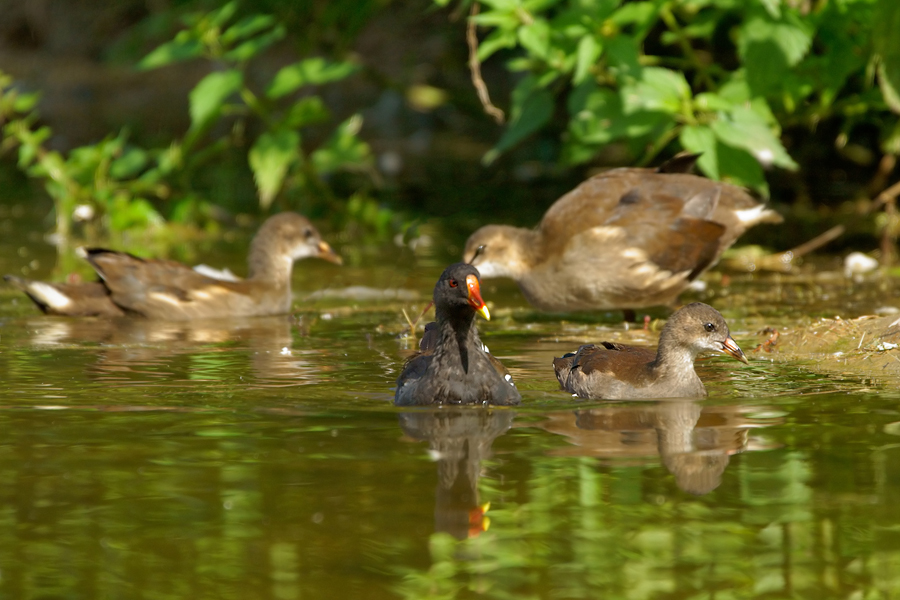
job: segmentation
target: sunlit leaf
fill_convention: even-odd
[[[276,23],[276,19],[272,15],[257,14],[243,18],[235,24],[224,31],[221,37],[222,44],[229,44],[256,34],[270,27]]]
[[[220,27],[230,20],[235,14],[239,5],[236,0],[227,3],[217,10],[210,12],[207,16],[213,26]]]
[[[740,28],[738,50],[746,69],[747,82],[756,94],[764,94],[773,89],[779,89],[784,85],[783,78],[808,52],[812,42],[813,31],[809,23],[801,19],[792,12],[786,12],[783,20],[775,20],[765,13],[759,13],[748,18]]]
[[[777,136],[773,133],[772,128],[759,114],[751,108],[741,106],[728,113],[720,113],[719,118],[711,123],[711,127],[719,140],[728,145],[746,150],[759,161],[764,164],[773,164],[784,168],[793,170],[797,168],[797,164],[787,153]]]
[[[279,25],[267,33],[254,37],[242,43],[232,50],[225,53],[224,58],[228,60],[239,61],[246,61],[253,57],[283,38],[286,34],[286,30],[283,26]]]
[[[684,149],[694,153],[702,153],[697,162],[701,171],[713,179],[719,179],[719,172],[718,155],[716,151],[717,139],[714,132],[707,126],[685,126],[680,133],[679,141]]]
[[[273,132],[267,132],[260,135],[249,152],[248,159],[256,183],[261,205],[264,209],[269,207],[282,186],[285,177],[291,165],[300,159],[299,147],[300,137],[296,131],[284,129]]]
[[[190,92],[190,113],[193,127],[198,127],[203,125],[217,113],[228,97],[240,90],[243,83],[243,77],[241,72],[237,70],[226,70],[228,71],[215,72],[208,75]]]
[[[322,146],[312,153],[311,159],[319,174],[328,174],[341,169],[357,169],[369,166],[371,159],[371,151],[368,144],[359,139],[357,135],[362,124],[362,116],[355,115],[339,125],[331,137]]]
[[[579,41],[576,53],[577,58],[573,80],[575,84],[581,83],[590,73],[590,69],[596,64],[602,52],[602,46],[598,39],[592,35],[586,35]]]
[[[306,85],[319,85],[343,79],[358,70],[358,66],[348,62],[331,62],[317,57],[304,60],[282,68],[276,75],[265,93],[269,98],[276,99],[288,94]]]
[[[163,44],[152,51],[139,62],[137,66],[138,69],[147,70],[156,68],[177,62],[201,56],[203,52],[203,46],[200,41],[192,37],[186,32],[182,32],[173,40]]]
[[[659,67],[647,67],[642,70],[640,79],[631,84],[621,86],[625,113],[632,113],[640,110],[649,111],[659,111],[674,114],[682,111],[686,103],[690,98],[690,88],[682,73]]]
[[[515,47],[517,39],[515,31],[510,29],[494,29],[479,45],[477,55],[478,61],[484,61],[500,49]]]
[[[521,45],[532,55],[546,60],[550,45],[550,26],[544,19],[535,19],[531,23],[519,27],[518,32],[518,38]]]

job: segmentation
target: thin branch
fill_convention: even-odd
[[[476,24],[473,18],[479,13],[479,5],[476,1],[472,5],[468,22],[466,36],[469,49],[469,65],[471,73],[472,82],[476,89],[480,101],[486,113],[494,118],[498,124],[503,124],[505,120],[504,112],[493,104],[490,99],[487,87],[481,75],[480,64],[477,57],[478,41],[476,33]]]

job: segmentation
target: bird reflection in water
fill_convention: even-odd
[[[705,406],[694,400],[665,400],[652,402],[638,402],[581,410],[549,413],[540,426],[547,431],[567,437],[573,447],[555,450],[556,454],[570,456],[592,456],[607,462],[615,460],[617,464],[643,464],[658,455],[668,471],[674,475],[677,486],[684,491],[697,495],[707,494],[719,486],[732,454],[770,448],[763,441],[750,435],[750,429],[776,424],[781,419],[764,419],[751,416],[763,412],[760,406]]]
[[[64,347],[70,346],[92,352],[97,359],[87,370],[88,376],[97,381],[128,385],[183,385],[185,380],[221,385],[235,379],[235,375],[251,388],[289,387],[323,381],[322,369],[305,357],[306,352],[294,349],[292,327],[297,326],[303,335],[303,323],[292,316],[268,317],[199,320],[183,322],[134,319],[112,319],[45,317],[28,321],[29,342],[36,346]]]
[[[448,533],[459,539],[475,537],[488,528],[489,520],[486,514],[488,505],[480,502],[477,482],[481,474],[481,461],[489,457],[493,440],[509,431],[516,413],[504,410],[493,411],[474,408],[467,409],[404,413],[399,416],[400,425],[406,435],[416,440],[428,441],[430,453],[437,464],[438,476],[435,505],[435,531]]]

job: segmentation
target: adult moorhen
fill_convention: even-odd
[[[546,311],[628,309],[671,304],[690,282],[719,260],[720,255],[747,229],[761,222],[781,222],[781,217],[752,198],[740,188],[688,173],[699,155],[682,155],[655,169],[622,167],[594,176],[555,202],[548,210],[535,230],[502,225],[487,225],[472,233],[466,244],[463,260],[477,266],[483,278],[510,277],[516,281],[529,304]]]
[[[717,310],[700,302],[690,304],[677,311],[671,316],[661,332],[658,351],[609,342],[581,346],[578,351],[553,360],[554,370],[562,388],[582,398],[603,399],[667,398],[701,397],[708,395],[694,368],[694,359],[703,352],[723,352],[744,363],[748,362],[742,351],[731,336],[725,320]]]
[[[441,275],[434,289],[436,324],[422,340],[421,351],[407,361],[398,379],[394,403],[398,405],[476,404],[512,405],[520,403],[521,398],[508,372],[497,359],[485,351],[479,337],[475,323],[476,312],[489,319],[490,315],[481,295],[478,271],[469,264],[458,263],[448,267]]]
[[[110,316],[137,315],[152,319],[178,320],[273,315],[289,312],[291,304],[291,274],[293,261],[314,256],[339,264],[341,259],[306,218],[296,213],[287,212],[274,215],[265,221],[251,242],[248,276],[245,280],[227,281],[204,275],[180,263],[166,260],[147,260],[125,253],[102,249],[82,249],[83,255],[98,273],[101,281],[81,284],[57,284],[29,280],[11,275],[5,275],[6,281],[21,289],[47,314],[71,316]]]

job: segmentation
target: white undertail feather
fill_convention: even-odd
[[[71,299],[52,286],[42,282],[33,282],[29,287],[29,291],[48,306],[57,310],[65,308],[71,304]]]

